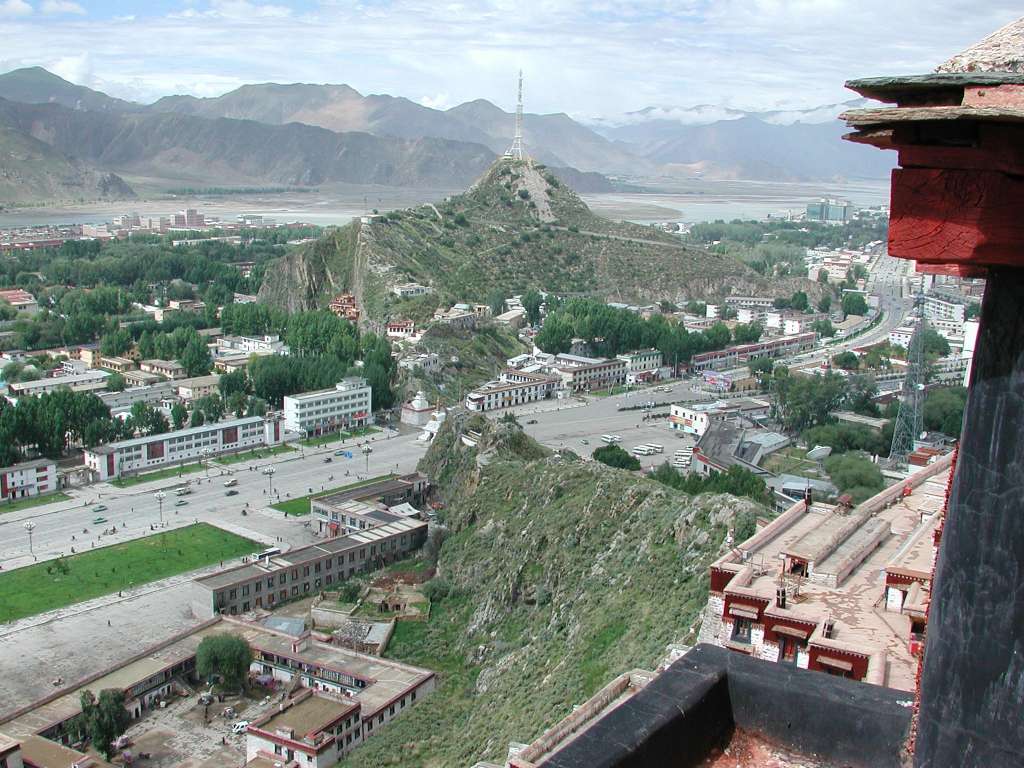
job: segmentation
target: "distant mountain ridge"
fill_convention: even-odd
[[[8,179],[5,195],[9,201],[36,200],[48,187],[61,188],[54,178],[74,179],[74,170],[56,171],[61,160],[50,156],[45,164],[53,174],[30,181],[31,163],[14,168],[14,156],[26,158],[29,138],[50,146],[60,157],[101,173],[135,174],[160,180],[206,184],[263,184],[316,185],[337,182],[419,187],[458,188],[473,182],[511,142],[514,116],[481,98],[442,111],[400,97],[361,94],[347,85],[250,84],[218,97],[168,96],[147,107],[68,82],[39,66],[0,75],[4,138],[0,145],[0,173]],[[799,113],[742,113],[703,106],[688,117],[671,108],[649,108],[627,116],[623,124],[601,123],[589,128],[564,114],[524,115],[524,138],[529,153],[583,193],[622,190],[602,174],[634,179],[695,175],[775,181],[809,181],[883,177],[892,166],[889,157],[840,140],[841,127],[836,121],[820,122],[822,109]],[[17,143],[22,149],[3,155],[4,146]],[[78,185],[85,195],[93,184]],[[115,195],[121,185],[108,185]]]

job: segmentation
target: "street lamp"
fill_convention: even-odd
[[[212,451],[208,448],[204,448],[201,452],[204,461],[205,469],[205,473],[207,480],[209,477],[209,457],[212,455]]]
[[[361,449],[363,453],[366,458],[366,471],[368,475],[368,468],[369,456],[372,451],[372,449],[368,444]]]
[[[273,495],[272,480],[274,474],[276,470],[274,467],[268,467],[264,469],[264,474],[266,474],[268,478],[269,488],[269,493],[271,496]]]
[[[34,553],[32,537],[33,532],[36,525],[33,521],[27,521],[24,523],[24,527],[27,532],[29,539],[30,553],[34,560],[36,559]]]
[[[159,514],[160,520],[161,526],[163,522],[162,515],[162,508],[163,502],[166,497],[166,493],[161,490],[155,493],[154,496],[158,502],[159,506]]]

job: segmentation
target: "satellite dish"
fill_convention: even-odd
[[[832,450],[832,446],[817,446],[807,452],[807,458],[816,461],[822,460],[830,456]]]

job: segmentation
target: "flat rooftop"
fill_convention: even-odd
[[[281,729],[291,730],[298,739],[307,736],[312,737],[321,732],[338,719],[345,716],[356,707],[356,703],[318,694],[309,696],[279,712],[274,713],[265,721],[253,724],[260,729],[271,732]]]
[[[79,695],[84,690],[98,691],[107,688],[127,689],[150,678],[164,670],[191,659],[204,638],[211,635],[227,633],[243,637],[255,651],[263,651],[295,659],[305,663],[328,668],[366,681],[368,686],[351,696],[362,703],[363,716],[368,716],[434,675],[431,671],[377,658],[344,648],[312,641],[306,649],[292,652],[294,637],[273,631],[258,624],[218,617],[195,630],[178,635],[98,675],[78,681],[13,713],[0,723],[0,732],[17,740],[24,740],[80,713]]]
[[[734,577],[724,591],[741,602],[745,596],[768,601],[767,615],[813,622],[819,626],[811,638],[813,644],[866,654],[885,654],[884,685],[909,692],[915,688],[916,660],[909,651],[910,616],[884,609],[885,573],[901,567],[929,581],[934,552],[932,535],[944,504],[950,470],[947,460],[944,468],[917,483],[908,496],[901,495],[901,487],[891,488],[894,498],[888,506],[869,501],[851,510],[834,505],[814,502],[808,511],[788,512],[776,520],[781,523],[769,536],[760,531],[737,548],[746,554],[742,564],[732,557],[732,565],[751,569],[749,580]],[[786,576],[791,593],[785,609],[775,605],[776,591],[788,557],[795,556],[811,560],[811,575],[796,580]],[[835,622],[835,634],[831,640],[820,636],[821,624],[827,618]],[[730,563],[729,554],[714,565]]]

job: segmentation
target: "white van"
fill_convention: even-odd
[[[606,443],[611,444],[615,442],[615,439],[613,435],[606,434],[601,436],[601,440]]]
[[[224,482],[224,487],[230,488],[235,486],[238,484],[238,480],[236,478],[232,478]]]

